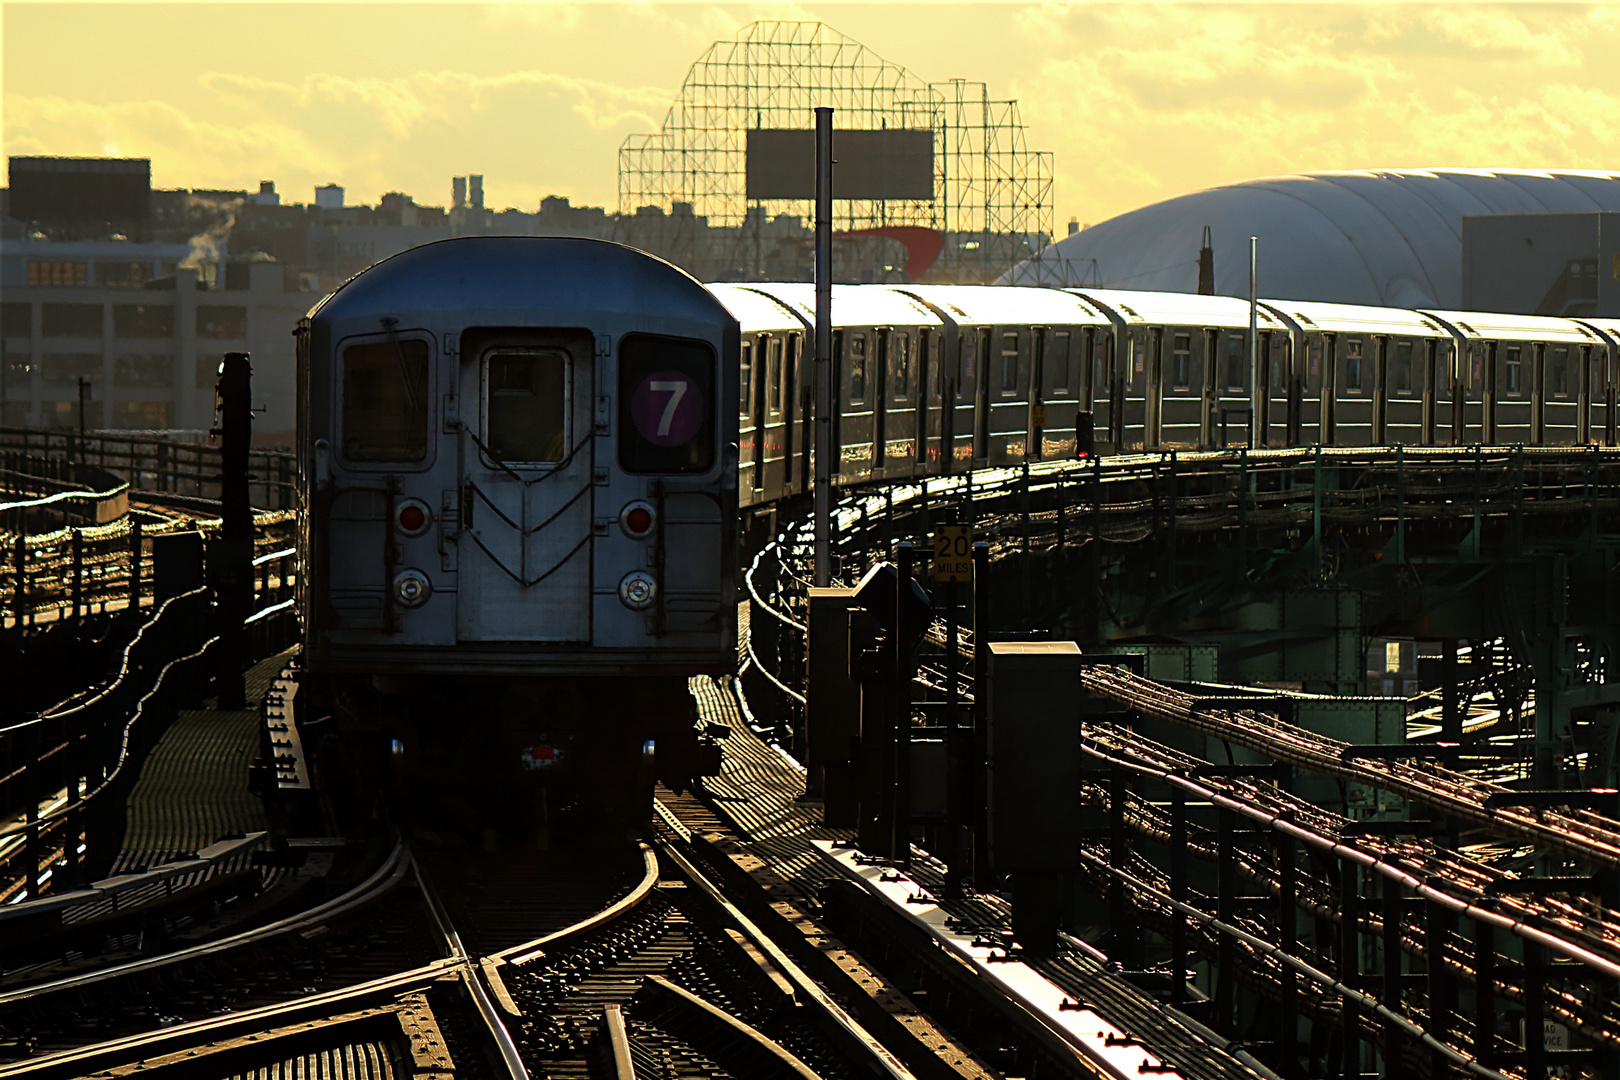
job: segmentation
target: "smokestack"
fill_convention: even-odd
[[[1080,225],[1076,217],[1071,217],[1068,223],[1068,235],[1075,235],[1080,229]]]
[[[1214,268],[1211,229],[1206,225],[1203,231],[1202,246],[1199,253],[1198,264],[1199,269],[1198,286],[1198,293],[1204,295],[1214,295]]]
[[[466,204],[467,188],[467,177],[454,177],[452,182],[453,194],[453,208],[464,208]]]
[[[470,204],[473,210],[484,210],[483,183],[483,175],[469,175],[468,179]]]

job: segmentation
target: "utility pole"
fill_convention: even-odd
[[[89,379],[83,376],[77,376],[78,427],[78,433],[79,437],[75,457],[82,459],[86,438],[86,402],[91,386]]]
[[[832,107],[817,107],[816,111],[816,171],[815,276],[816,308],[815,349],[814,482],[813,486],[814,536],[814,585],[820,589],[831,585],[831,529],[832,404],[833,400],[831,299],[832,295],[832,233],[833,152]]]
[[[211,432],[221,440],[221,499],[222,523],[219,535],[209,543],[208,566],[219,619],[219,661],[215,676],[215,688],[220,708],[239,709],[246,706],[243,672],[247,658],[244,622],[251,615],[254,600],[252,570],[254,521],[249,499],[248,466],[252,424],[250,355],[233,351],[224,355],[217,387],[220,427]]]

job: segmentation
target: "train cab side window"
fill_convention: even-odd
[[[429,346],[421,339],[399,338],[349,346],[342,355],[342,457],[355,462],[420,462],[426,458],[429,390]]]
[[[767,378],[766,397],[769,413],[774,416],[780,414],[782,401],[783,343],[779,338],[771,337],[767,344]]]
[[[848,364],[850,384],[850,399],[852,403],[864,402],[867,395],[867,336],[863,333],[851,333],[848,338]]]
[[[1226,335],[1225,382],[1228,390],[1240,391],[1245,388],[1247,381],[1246,377],[1247,357],[1245,334],[1233,332]]]
[[[1071,391],[1071,333],[1067,331],[1057,331],[1048,336],[1043,364],[1050,373],[1051,388],[1054,393],[1065,394]]]
[[[486,433],[491,456],[505,463],[553,463],[563,460],[568,451],[567,418],[569,355],[560,349],[491,351],[486,357]]]
[[[1019,345],[1019,334],[1015,332],[1003,333],[1001,340],[1000,370],[1000,389],[1003,394],[1010,394],[1016,391],[1018,383]]]
[[[1172,386],[1176,389],[1186,389],[1190,387],[1191,377],[1191,333],[1179,333],[1174,335],[1172,343]]]
[[[910,335],[903,332],[897,332],[892,335],[891,346],[892,356],[891,375],[891,401],[904,401],[908,399],[912,380],[911,369]]]
[[[1568,396],[1569,347],[1565,346],[1551,348],[1547,364],[1547,391],[1559,397]]]
[[[1522,349],[1518,346],[1509,346],[1505,352],[1505,392],[1517,394],[1521,389]]]
[[[716,355],[705,342],[646,334],[627,334],[620,342],[618,362],[618,459],[624,471],[636,474],[704,473],[713,467],[716,455],[715,417]]]
[[[1390,379],[1395,391],[1401,393],[1410,393],[1412,389],[1412,367],[1413,345],[1411,341],[1403,339],[1396,343],[1391,365]]]
[[[1350,391],[1360,392],[1363,387],[1363,341],[1359,339],[1345,339],[1345,388]]]
[[[751,409],[754,346],[752,342],[742,343],[739,371],[739,400],[738,407],[739,415],[745,418],[749,416]]]

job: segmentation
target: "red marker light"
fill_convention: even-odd
[[[401,529],[412,534],[422,529],[426,522],[425,512],[418,506],[414,505],[405,505],[398,514],[398,521]]]
[[[651,529],[653,521],[651,512],[645,508],[637,506],[629,510],[625,517],[625,524],[628,531],[636,535],[643,535]]]

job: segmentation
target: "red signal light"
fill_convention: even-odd
[[[401,509],[398,515],[398,523],[402,530],[409,533],[414,533],[420,531],[426,523],[426,514],[419,506],[407,504]]]
[[[637,506],[629,510],[625,518],[625,524],[628,531],[637,535],[645,534],[651,529],[653,522],[652,514],[647,508]]]

